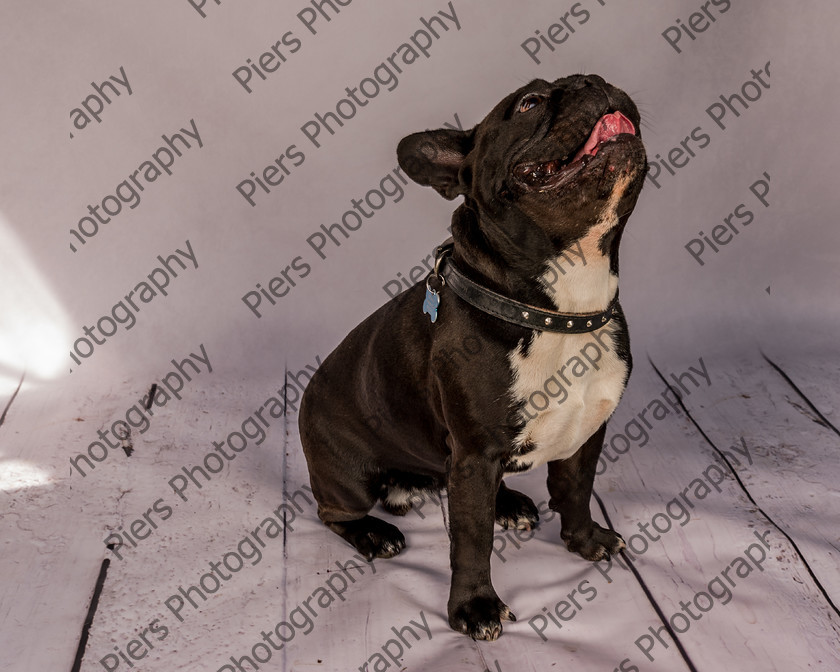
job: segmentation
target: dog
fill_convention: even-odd
[[[495,522],[507,527],[532,530],[539,520],[532,499],[506,486],[503,477],[547,464],[550,509],[560,513],[561,536],[568,549],[592,561],[607,558],[625,546],[622,536],[593,522],[590,511],[591,490],[608,420],[619,402],[632,368],[626,321],[618,300],[618,250],[622,232],[637,200],[647,168],[638,110],[628,95],[596,75],[574,75],[551,82],[535,80],[504,98],[481,123],[469,130],[442,129],[411,134],[399,143],[397,152],[400,169],[418,184],[432,187],[446,199],[465,198],[452,215],[451,240],[437,250],[433,273],[380,308],[350,332],[313,375],[302,399],[299,417],[300,436],[321,521],[369,559],[394,557],[405,548],[405,538],[395,525],[368,514],[379,499],[390,514],[405,515],[418,492],[445,487],[448,495],[451,577],[448,616],[450,627],[475,639],[496,640],[502,632],[502,621],[516,618],[491,585],[490,560]],[[568,365],[594,337],[601,341],[607,354],[586,374]],[[550,380],[567,382],[564,403],[543,403]],[[573,250],[584,260],[569,265]]]

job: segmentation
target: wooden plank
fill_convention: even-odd
[[[837,384],[840,379],[840,363],[834,353],[821,355],[810,351],[793,353],[788,350],[776,351],[771,349],[766,355],[766,359],[771,368],[787,382],[790,387],[787,398],[803,415],[813,421],[832,428],[837,434],[840,429],[840,391]]]
[[[13,594],[4,581],[2,647],[32,669],[68,669],[109,528],[127,529],[160,499],[173,510],[150,536],[112,562],[82,670],[99,670],[136,640],[135,654],[147,650],[140,664],[151,669],[222,669],[232,656],[268,655],[261,634],[295,618],[294,637],[265,664],[266,669],[353,670],[387,658],[390,650],[407,669],[540,670],[566,663],[586,669],[630,669],[670,671],[689,669],[663,632],[664,644],[644,637],[662,626],[633,575],[615,562],[609,572],[568,553],[559,542],[559,522],[547,519],[533,535],[497,530],[497,554],[493,556],[494,586],[519,617],[496,643],[474,642],[449,630],[444,613],[449,584],[448,543],[440,505],[431,500],[398,522],[410,545],[398,559],[374,562],[375,571],[356,557],[353,549],[318,523],[314,508],[302,498],[285,539],[265,537],[260,561],[246,564],[203,600],[194,592],[197,608],[184,603],[181,623],[169,607],[177,596],[204,577],[284,502],[282,492],[299,493],[309,479],[297,440],[295,417],[275,421],[261,445],[252,444],[182,502],[168,483],[187,466],[196,466],[261,404],[269,391],[231,384],[207,388],[158,415],[148,432],[136,437],[133,457],[105,462],[81,482],[59,483],[17,501],[28,506],[26,527],[39,530],[40,549],[22,551],[32,532],[11,536],[13,576],[24,589]],[[675,523],[641,554],[639,524],[665,521],[667,503],[718,462],[691,424],[672,410],[657,421],[649,408],[664,386],[641,361],[612,425],[604,472],[595,483],[610,518],[637,552],[636,568],[668,618],[759,540],[767,525],[731,477],[700,499],[696,485],[685,494],[695,504],[684,527]],[[719,600],[679,638],[699,671],[749,665],[761,669],[797,669],[836,661],[836,619],[783,538],[771,531],[764,568],[738,578],[729,603]],[[38,419],[75,449],[96,435],[88,424],[50,418],[43,399],[14,420],[31,429]],[[699,410],[730,406],[740,393],[737,371],[731,388],[724,385],[723,365],[707,364],[713,383],[685,398]],[[541,505],[546,499],[544,470],[509,479],[510,486],[528,493]],[[649,441],[613,439],[616,434],[636,435],[627,425],[647,407]],[[741,476],[751,489],[769,478],[763,469]],[[105,395],[105,406],[114,411],[124,406],[120,396]],[[800,421],[800,444],[810,440],[810,424]],[[751,451],[756,469],[768,451]],[[783,477],[789,480],[804,466],[796,462]],[[53,649],[36,645],[35,636],[55,642]],[[411,647],[400,643],[392,628],[401,629]],[[66,453],[50,467],[66,469]],[[651,662],[638,647],[651,644]],[[82,539],[78,546],[53,541]],[[43,439],[34,429],[25,436]]]
[[[104,553],[98,533],[107,514],[107,502],[98,490],[67,478],[67,451],[90,441],[91,420],[77,421],[89,406],[88,400],[76,396],[71,386],[57,383],[47,388],[37,388],[24,384],[0,431],[4,447],[0,463],[0,537],[4,542],[0,557],[0,649],[8,669],[71,669],[85,617]],[[105,393],[99,408],[107,408],[109,395]]]
[[[180,612],[182,623],[167,605],[179,607],[179,589],[197,585],[204,574],[278,506],[285,481],[287,492],[298,490],[309,481],[297,438],[295,417],[272,428],[264,444],[247,448],[199,490],[186,491],[187,503],[167,492],[167,481],[185,465],[197,465],[211,444],[239,426],[262,394],[249,388],[226,385],[224,397],[208,390],[205,400],[188,405],[146,434],[120,479],[126,491],[118,508],[124,526],[162,496],[174,512],[149,539],[113,562],[93,627],[85,671],[102,669],[97,661],[121,651],[156,618],[169,630],[143,660],[152,669],[190,669],[198,659],[210,669],[220,669],[234,657],[269,654],[258,646],[262,633],[294,618],[305,627],[280,627],[292,640],[271,659],[282,669],[355,670],[374,663],[389,650],[399,654],[393,627],[411,627],[420,637],[403,646],[402,662],[407,668],[483,670],[488,669],[546,669],[559,660],[586,667],[594,658],[619,663],[624,650],[619,637],[628,612],[656,623],[656,617],[631,574],[615,576],[610,584],[590,563],[568,553],[560,543],[558,521],[548,521],[534,534],[499,531],[493,563],[495,587],[519,617],[519,622],[506,624],[504,636],[495,643],[477,643],[448,629],[445,610],[449,586],[448,540],[440,502],[429,498],[397,523],[407,536],[408,548],[398,559],[374,561],[372,569],[356,556],[355,550],[320,524],[313,508],[303,500],[285,543],[267,542],[260,563],[243,568],[204,601],[193,591],[197,609],[185,603]],[[594,589],[576,617],[561,628],[544,617],[543,607],[552,609],[586,580]],[[544,470],[512,480],[511,485],[527,491],[543,505],[546,498]],[[670,652],[647,669],[672,670],[683,668],[678,655]],[[429,635],[412,623],[427,626]]]
[[[723,448],[745,442],[749,446],[753,464],[744,469],[742,479],[757,503],[792,538],[836,605],[840,605],[840,506],[836,485],[840,472],[840,438],[831,430],[818,423],[787,384],[757,353],[752,358],[717,362],[712,395],[700,393],[686,399],[686,406],[714,444]]]
[[[628,541],[630,552],[638,552],[637,567],[659,604],[677,629],[686,630],[680,637],[698,670],[727,669],[824,669],[827,660],[840,664],[837,648],[838,620],[803,567],[795,561],[790,544],[752,507],[739,484],[719,466],[719,459],[683,416],[677,417],[672,410],[660,420],[638,405],[622,405],[615,417],[612,430],[624,427],[631,440],[611,439],[619,451],[628,446],[624,456],[608,450],[616,462],[609,465],[606,478],[613,496],[607,503],[609,515]],[[696,374],[696,386],[686,379],[685,401],[693,408],[727,407],[742,393],[738,385],[722,385],[729,371],[717,362],[704,362],[712,383],[710,387]],[[645,623],[627,626],[625,649],[639,669],[646,669],[649,661],[642,648],[650,648],[649,655],[657,658],[665,649]],[[639,363],[631,381],[634,400],[650,399],[652,410],[662,398],[664,385],[645,363]],[[667,376],[684,373],[689,365],[703,371],[698,358],[662,372]],[[756,537],[766,534],[765,560],[759,570],[746,553],[761,561],[763,543]],[[752,468],[743,456],[744,470],[761,470],[756,455]],[[763,479],[763,471],[749,478],[750,483]],[[708,599],[712,591],[722,598]],[[740,568],[743,576],[728,568]]]

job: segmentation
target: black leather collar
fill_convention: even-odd
[[[565,314],[554,311],[542,309],[508,298],[470,280],[459,270],[450,257],[455,242],[450,238],[437,248],[434,272],[426,279],[427,297],[431,294],[439,301],[439,294],[446,286],[466,302],[484,312],[511,323],[531,329],[550,332],[576,334],[592,332],[606,325],[617,312],[618,292],[604,312],[589,314]]]

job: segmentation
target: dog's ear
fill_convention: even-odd
[[[410,178],[424,186],[431,186],[446,199],[451,200],[465,193],[469,185],[463,184],[459,175],[466,156],[473,147],[473,130],[466,131],[449,129],[440,129],[431,131],[414,133],[400,141],[397,151],[399,165]]]

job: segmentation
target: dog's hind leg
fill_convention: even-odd
[[[383,487],[383,493],[381,497],[383,508],[392,515],[399,516],[405,516],[413,507],[411,499],[416,495],[418,491],[404,488],[399,485],[388,485]]]
[[[334,463],[327,465],[320,463],[317,469],[309,470],[313,493],[318,503],[318,516],[326,526],[347,541],[369,560],[376,558],[390,558],[400,553],[405,547],[405,538],[398,528],[391,524],[368,514],[376,502],[380,487],[379,483],[348,478],[348,469]]]
[[[368,514],[375,504],[381,491],[384,475],[373,472],[363,464],[339,458],[340,453],[329,439],[316,430],[302,433],[302,441],[309,468],[312,491],[318,505],[318,516],[325,525],[352,545],[367,559],[394,557],[406,546],[404,536],[397,527]]]
[[[398,516],[404,516],[413,508],[414,500],[419,500],[419,505],[425,504],[427,498],[437,498],[439,490],[443,485],[442,477],[431,476],[392,470],[384,481],[380,496],[383,507],[388,513]]]
[[[405,547],[405,538],[397,527],[378,518],[368,515],[377,498],[374,493],[379,489],[375,486],[367,487],[362,483],[327,479],[323,468],[310,476],[313,492],[318,503],[318,516],[326,526],[347,541],[369,560],[376,558],[390,558],[400,553]]]
[[[508,488],[502,480],[496,499],[496,511],[495,522],[503,528],[508,529],[530,530],[535,529],[539,521],[538,509],[529,496],[522,493]]]
[[[325,523],[328,527],[351,544],[369,561],[375,558],[389,558],[397,555],[406,547],[404,536],[397,527],[378,518],[367,515],[357,520],[333,523]]]

